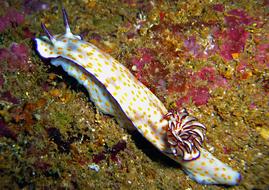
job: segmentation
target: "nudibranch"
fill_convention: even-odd
[[[133,76],[129,70],[109,55],[103,52],[93,45],[82,40],[80,36],[72,34],[68,22],[66,11],[62,9],[66,33],[58,35],[52,35],[44,24],[41,25],[46,35],[34,39],[36,50],[40,56],[45,59],[49,59],[52,65],[56,66],[60,66],[70,75],[86,88],[89,94],[90,98],[103,113],[112,115],[116,118],[119,124],[125,127],[132,127],[136,129],[150,142],[163,153],[183,166],[183,168],[190,178],[202,184],[212,184],[237,185],[241,178],[240,174],[228,166],[217,159],[210,153],[201,147],[203,142],[206,128],[193,117],[189,116],[188,112],[184,109],[180,111],[168,111],[159,99],[146,87]]]

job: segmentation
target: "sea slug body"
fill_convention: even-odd
[[[120,124],[125,127],[133,127],[139,131],[142,135],[164,154],[181,164],[190,178],[202,184],[214,184],[237,185],[241,179],[241,175],[217,159],[211,154],[201,147],[204,140],[205,126],[200,123],[194,118],[190,116],[186,110],[168,112],[160,100],[146,87],[133,76],[129,70],[109,55],[103,52],[93,45],[82,40],[80,36],[72,34],[68,23],[67,14],[63,8],[63,14],[66,31],[64,35],[52,35],[42,23],[42,27],[46,35],[34,39],[36,50],[41,57],[46,59],[50,59],[51,64],[62,67],[68,74],[77,79],[77,81],[85,87],[89,93],[91,99],[102,112],[114,116]]]

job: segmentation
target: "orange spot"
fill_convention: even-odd
[[[144,133],[144,137],[145,136],[148,134],[148,130],[146,129]]]
[[[87,52],[87,56],[92,56],[94,54],[91,52]]]
[[[80,80],[84,81],[85,79],[86,81],[86,77],[83,73],[80,78]]]
[[[239,53],[232,53],[233,60],[234,59],[238,59],[239,57]]]
[[[108,107],[110,107],[110,104],[107,102],[105,102],[105,105]]]
[[[86,67],[93,68],[93,64],[89,62],[86,66]]]
[[[98,57],[102,59],[103,58],[105,57],[101,54],[98,54]]]
[[[116,81],[116,79],[113,75],[113,77],[111,77],[113,81],[117,82]]]

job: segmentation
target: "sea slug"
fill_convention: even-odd
[[[103,52],[93,45],[82,40],[80,36],[72,34],[68,22],[66,11],[63,9],[63,17],[66,30],[64,34],[56,35],[51,34],[44,24],[41,25],[46,35],[34,39],[36,50],[41,57],[46,59],[50,59],[51,64],[62,67],[68,74],[77,79],[77,81],[85,87],[89,93],[91,99],[102,112],[114,116],[120,125],[126,127],[135,128],[150,142],[163,153],[182,165],[185,172],[194,180],[202,184],[214,184],[237,185],[241,179],[241,175],[217,159],[211,154],[200,146],[204,140],[205,126],[198,122],[195,118],[190,116],[186,110],[168,112],[160,100],[146,87],[133,76],[129,70],[109,55]]]

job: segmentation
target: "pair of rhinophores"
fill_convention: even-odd
[[[120,124],[125,127],[134,127],[150,142],[164,154],[179,163],[190,178],[202,184],[210,184],[237,185],[241,179],[241,175],[225,164],[216,158],[210,153],[201,147],[203,142],[206,128],[193,117],[189,116],[188,112],[184,109],[180,111],[173,111],[169,112],[158,98],[146,87],[133,76],[129,70],[109,55],[103,52],[93,45],[82,40],[80,36],[72,34],[68,22],[66,11],[62,9],[65,28],[65,34],[52,35],[43,23],[42,27],[46,35],[34,39],[36,50],[42,58],[49,59],[52,65],[61,66],[69,75],[73,77],[86,88],[89,93],[91,101],[104,113],[114,116]]]

